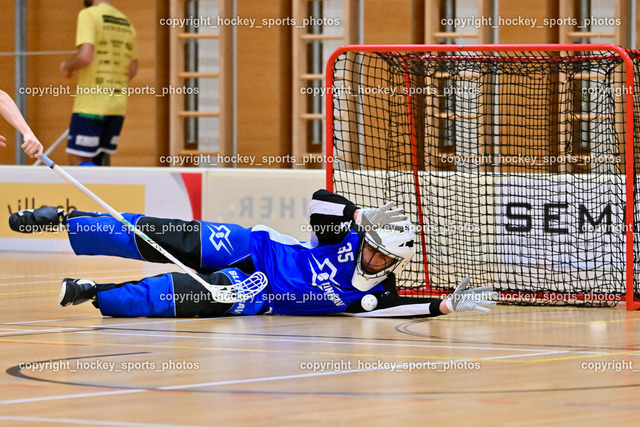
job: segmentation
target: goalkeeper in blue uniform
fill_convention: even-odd
[[[227,286],[266,277],[267,285],[260,293],[247,301],[232,303],[216,302],[207,289],[187,274],[174,272],[118,284],[99,284],[87,279],[63,279],[58,301],[61,306],[76,305],[91,300],[104,316],[123,317],[212,317],[232,315],[282,314],[289,315],[315,315],[344,313],[364,317],[409,316],[435,316],[455,311],[490,311],[485,307],[496,304],[490,300],[495,295],[490,287],[467,289],[465,280],[449,299],[401,297],[395,290],[395,274],[405,268],[415,252],[414,244],[415,230],[402,209],[394,209],[394,202],[375,209],[361,209],[345,198],[325,190],[315,192],[309,207],[309,216],[312,232],[310,241],[302,242],[262,225],[246,228],[232,224],[157,218],[136,214],[122,214],[125,218],[212,285]],[[109,255],[160,263],[170,261],[108,214],[74,211],[65,216],[53,206],[13,213],[9,218],[10,228],[20,232],[32,232],[62,224],[66,227],[72,248],[77,255]],[[375,304],[365,304],[360,301],[367,295],[373,295]]]

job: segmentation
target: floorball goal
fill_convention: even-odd
[[[640,130],[640,100],[634,102],[640,83],[640,53],[611,45],[476,45],[346,46],[337,50],[328,61],[326,80],[331,91],[326,103],[327,187],[368,208],[394,200],[407,210],[417,227],[416,254],[409,269],[398,278],[399,289],[410,295],[448,293],[468,274],[474,285],[493,285],[500,293],[500,301],[523,304],[614,305],[624,300],[628,309],[639,309],[640,241],[635,225],[639,216],[636,171],[639,161],[634,141]]]

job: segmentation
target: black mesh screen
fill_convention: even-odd
[[[363,207],[375,207],[394,200],[407,210],[418,227],[416,254],[408,270],[400,275],[398,283],[408,294],[441,293],[450,291],[468,274],[475,286],[493,285],[506,303],[614,305],[625,292],[625,209],[626,205],[625,172],[625,72],[623,60],[613,52],[552,53],[546,52],[345,52],[338,57],[333,68],[333,189]],[[636,65],[635,86],[640,89],[638,53],[629,51]],[[638,117],[640,105],[636,101],[634,115]],[[640,119],[636,119],[634,129],[637,136]]]

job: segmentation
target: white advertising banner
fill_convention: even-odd
[[[206,182],[203,194],[203,218],[210,221],[232,223],[247,227],[262,224],[303,241],[309,240],[307,209],[313,193],[317,190],[325,187],[325,171],[318,170],[210,169],[207,174]]]
[[[63,167],[68,172],[115,209],[122,212],[134,212],[155,216],[188,219],[201,219],[201,194],[203,173],[195,168],[190,169],[99,167]],[[9,229],[8,218],[11,213],[24,209],[36,208],[47,205],[57,206],[68,212],[74,209],[89,211],[101,211],[100,207],[53,171],[46,167],[16,166],[1,166],[0,171],[0,214],[0,251],[72,251],[64,233],[50,233],[20,234]]]
[[[523,265],[587,270],[600,269],[622,269],[624,262],[625,238],[624,211],[624,177],[612,174],[589,177],[568,175],[547,176],[540,178],[529,176],[505,176],[497,181],[498,201],[498,249],[502,262]]]

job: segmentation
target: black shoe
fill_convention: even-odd
[[[22,233],[30,233],[46,231],[57,231],[62,221],[63,214],[63,210],[55,207],[47,206],[36,209],[26,209],[10,215],[9,220],[9,226],[14,231]]]
[[[63,307],[67,306],[71,304],[76,305],[83,303],[92,299],[96,296],[96,283],[87,279],[78,279],[64,278],[62,283],[58,299],[58,304]]]

